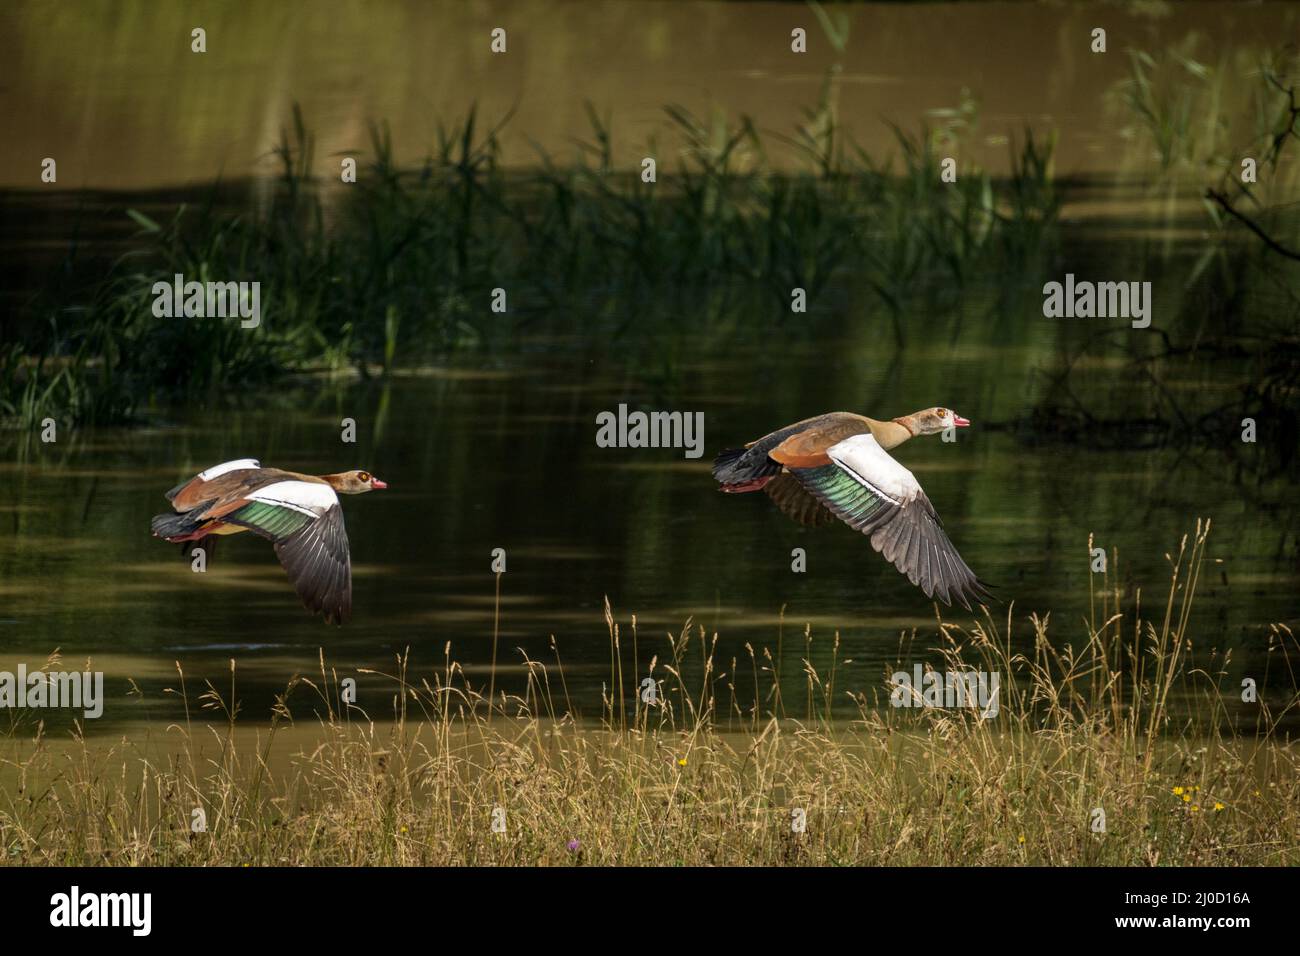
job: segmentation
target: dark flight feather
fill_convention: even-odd
[[[789,470],[830,511],[851,527],[869,536],[872,547],[930,597],[949,605],[955,601],[967,610],[971,610],[971,601],[990,598],[982,583],[963,560],[941,526],[934,508],[923,492],[901,504],[886,497],[835,464],[806,469]]]

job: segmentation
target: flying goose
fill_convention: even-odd
[[[786,426],[740,448],[723,451],[714,461],[713,475],[727,494],[764,490],[783,513],[802,524],[816,526],[838,519],[869,536],[872,546],[928,595],[950,605],[954,599],[969,611],[969,600],[989,597],[983,585],[964,562],[942,528],[937,512],[913,475],[887,452],[912,437],[971,425],[950,409],[934,407],[885,422],[847,412],[832,412]]]
[[[217,536],[251,531],[269,540],[307,610],[323,614],[327,623],[342,624],[351,614],[351,579],[349,546],[338,494],[361,494],[388,486],[367,471],[352,471],[316,477],[262,466],[256,459],[238,459],[214,466],[165,493],[175,512],[155,516],[150,523],[153,535],[171,542],[193,542],[209,551]]]

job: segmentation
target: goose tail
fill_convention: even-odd
[[[193,517],[188,513],[171,513],[156,515],[151,519],[151,531],[154,536],[173,542],[187,541],[202,526],[204,522]]]
[[[714,460],[712,474],[721,486],[720,490],[729,493],[741,493],[759,490],[780,473],[782,467],[768,458],[765,452],[755,453],[753,448],[724,449]]]

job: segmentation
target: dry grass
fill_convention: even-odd
[[[292,864],[579,864],[1272,865],[1300,863],[1300,753],[1277,727],[1296,702],[1292,631],[1275,625],[1259,702],[1243,721],[1239,687],[1223,685],[1227,657],[1195,661],[1191,611],[1209,526],[1200,526],[1170,558],[1172,577],[1166,601],[1148,618],[1136,596],[1100,585],[1081,650],[1049,639],[1049,622],[1032,617],[1033,651],[1016,653],[1012,611],[962,627],[939,622],[946,668],[999,673],[1003,689],[996,717],[969,710],[888,707],[889,685],[858,701],[858,720],[828,721],[835,680],[804,662],[807,694],[802,719],[786,715],[766,651],[745,662],[766,690],[741,707],[727,668],[716,667],[704,631],[688,627],[668,640],[665,660],[652,665],[660,701],[645,707],[633,685],[618,682],[628,642],[608,613],[613,681],[604,719],[594,726],[571,719],[561,661],[528,663],[528,689],[490,701],[448,657],[437,672],[419,680],[405,657],[395,662],[392,721],[374,722],[341,700],[339,679],[322,660],[318,676],[293,680],[269,725],[249,734],[230,711],[235,685],[193,697],[179,677],[187,718],[168,732],[178,743],[164,756],[146,756],[138,744],[13,738],[5,762],[0,844],[9,863],[257,865]],[[278,736],[300,743],[290,760],[268,760]],[[315,708],[318,725],[295,724],[291,713]],[[207,831],[191,832],[193,812],[202,807]],[[505,832],[492,832],[494,809],[504,810]],[[1105,812],[1105,832],[1093,832],[1094,808]],[[795,833],[794,810],[805,811],[806,829]]]

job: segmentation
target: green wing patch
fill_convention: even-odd
[[[876,515],[884,503],[882,499],[834,464],[804,469],[791,469],[798,479],[824,502],[838,517],[857,530],[861,530],[864,524]]]
[[[224,520],[250,529],[273,541],[281,541],[294,534],[317,519],[294,509],[260,501],[254,501],[226,516]]]

